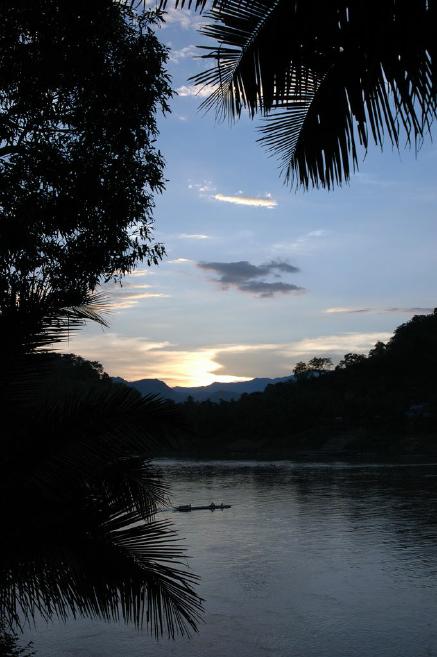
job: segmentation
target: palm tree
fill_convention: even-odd
[[[259,141],[273,154],[279,157],[281,168],[287,182],[307,188],[311,186],[329,188],[348,180],[352,171],[357,170],[359,146],[366,151],[371,140],[382,149],[385,139],[397,149],[404,143],[419,148],[436,114],[436,101],[433,56],[437,39],[434,0],[428,0],[277,0],[211,0],[208,18],[212,21],[200,30],[217,43],[206,49],[202,57],[214,65],[191,79],[200,86],[212,85],[213,91],[202,105],[205,109],[215,108],[219,117],[237,118],[246,110],[252,118],[259,114],[264,117]],[[204,10],[208,0],[176,0],[176,6]]]
[[[11,290],[9,304],[3,293],[0,316],[0,334],[3,354],[0,378],[0,399],[3,429],[0,462],[0,510],[2,517],[2,561],[0,567],[0,625],[11,626],[38,613],[45,619],[82,615],[110,620],[121,618],[138,626],[146,625],[157,636],[165,632],[170,636],[195,630],[202,603],[192,587],[197,578],[182,566],[183,554],[170,523],[156,518],[158,507],[167,502],[167,489],[149,461],[154,446],[176,423],[172,406],[152,396],[143,398],[134,390],[106,379],[82,380],[69,375],[65,366],[61,383],[57,374],[53,343],[59,342],[89,319],[105,323],[100,314],[102,301],[90,295],[80,307],[62,307],[43,283],[34,281],[19,292]]]

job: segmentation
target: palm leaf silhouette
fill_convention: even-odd
[[[215,108],[219,117],[238,118],[243,110],[253,117],[258,114],[264,117],[260,140],[270,153],[279,157],[281,169],[287,182],[299,185],[331,188],[349,179],[351,172],[357,169],[359,148],[366,151],[371,141],[382,148],[386,141],[397,149],[404,143],[419,148],[436,115],[436,99],[433,60],[436,36],[433,3],[425,0],[409,3],[396,0],[369,0],[365,2],[306,0],[216,0],[207,15],[212,22],[200,30],[218,44],[207,48],[203,58],[214,65],[191,79],[200,86],[212,85],[215,89],[202,105],[206,109]],[[204,10],[207,0],[180,1],[175,6]]]
[[[54,357],[49,348],[90,319],[104,323],[100,315],[105,300],[92,295],[73,307],[60,304],[44,286],[34,285],[12,295],[0,314],[0,335],[10,338],[5,349],[5,366],[0,377],[3,423],[10,428],[3,432],[0,462],[0,507],[6,529],[0,573],[0,619],[11,625],[39,614],[44,618],[84,615],[111,620],[123,619],[138,626],[146,625],[156,636],[166,633],[170,636],[195,630],[201,614],[201,601],[193,587],[198,579],[184,567],[184,553],[169,522],[156,520],[157,508],[167,502],[167,488],[149,460],[158,441],[162,442],[179,424],[173,405],[152,396],[143,397],[134,390],[108,380],[86,381],[66,378],[61,384],[53,378]]]

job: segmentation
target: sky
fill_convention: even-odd
[[[167,256],[158,267],[146,268],[140,265],[121,287],[109,289],[113,302],[108,329],[90,325],[71,339],[67,350],[101,362],[109,374],[131,380],[156,377],[171,385],[189,386],[290,374],[296,362],[317,355],[330,356],[336,363],[346,352],[366,352],[379,340],[388,340],[396,326],[437,306],[437,147],[429,138],[416,157],[415,150],[369,149],[351,183],[333,191],[319,190],[297,191],[283,185],[276,162],[257,143],[257,123],[246,117],[234,124],[216,122],[214,114],[198,111],[206,89],[198,96],[188,77],[204,68],[195,46],[204,41],[196,29],[204,19],[187,11],[169,10],[165,26],[159,30],[159,38],[172,49],[168,69],[178,94],[172,99],[172,113],[160,119],[159,147],[166,160],[166,191],[156,199],[154,237],[166,246]]]

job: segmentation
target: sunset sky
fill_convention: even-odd
[[[202,18],[171,9],[159,38],[172,48],[169,71],[179,95],[172,101],[172,114],[161,120],[159,146],[166,159],[167,190],[157,200],[155,212],[155,238],[166,245],[168,257],[158,268],[139,268],[120,290],[111,288],[113,303],[109,330],[90,326],[71,340],[68,349],[89,358],[100,360],[110,374],[130,379],[159,378],[171,385],[206,385],[215,380],[230,381],[263,376],[282,376],[290,373],[296,361],[318,354],[332,356],[335,361],[348,351],[366,351],[378,340],[387,340],[396,326],[418,313],[427,312],[437,305],[437,166],[437,146],[428,140],[416,158],[414,148],[400,153],[371,149],[349,185],[334,191],[292,191],[283,185],[275,163],[256,142],[256,123],[245,117],[234,125],[216,122],[214,115],[198,113],[201,98],[195,94],[188,77],[205,66],[192,58],[201,39],[195,29]]]

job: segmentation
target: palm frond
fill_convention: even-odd
[[[34,407],[27,406],[28,432],[25,426],[21,426],[22,439],[11,441],[8,451],[1,456],[0,465],[4,469],[3,480],[6,487],[40,490],[40,494],[62,496],[69,495],[69,489],[85,482],[87,486],[99,486],[108,495],[108,503],[113,499],[123,499],[127,508],[135,507],[146,513],[166,501],[166,489],[146,463],[158,445],[163,445],[169,435],[179,427],[179,419],[173,405],[152,395],[143,397],[136,391],[124,385],[101,383],[82,390],[80,386],[69,390],[53,390],[45,396],[34,390]],[[14,473],[12,481],[8,473]]]
[[[193,588],[198,579],[181,564],[184,554],[168,521],[144,520],[136,513],[115,513],[106,519],[102,513],[98,514],[100,522],[96,530],[96,517],[85,510],[81,513],[67,513],[64,517],[56,512],[51,519],[39,513],[38,526],[33,522],[8,541],[0,569],[0,610],[4,623],[17,624],[23,619],[28,621],[38,613],[47,620],[57,617],[65,619],[70,615],[132,622],[138,627],[145,625],[157,637],[165,632],[170,637],[195,631],[201,616],[201,601]],[[32,532],[30,537],[26,529]]]
[[[186,8],[188,9],[195,8],[193,9],[202,11],[205,7],[208,1],[209,0],[174,0],[174,7],[182,9]],[[160,9],[166,9],[169,0],[160,0],[159,5]]]
[[[404,143],[419,148],[436,115],[435,71],[432,58],[435,40],[432,3],[425,0],[409,3],[390,0],[355,3],[345,0],[327,3],[320,0],[301,0],[292,3],[287,0],[255,0],[251,2],[224,0],[213,4],[208,16],[213,21],[200,30],[218,44],[207,48],[203,58],[214,65],[191,79],[200,86],[212,85],[215,89],[202,105],[204,109],[215,108],[219,117],[237,118],[246,109],[252,117],[258,114],[268,117],[261,129],[261,141],[271,153],[278,155],[286,180],[304,186],[321,186],[329,188],[349,179],[350,174],[358,165],[359,148],[365,152],[371,140],[382,149],[386,140],[397,149]],[[200,1],[195,7],[202,9],[206,4]]]
[[[10,345],[10,351],[22,354],[28,354],[40,349],[46,348],[67,340],[72,332],[78,331],[88,321],[93,321],[103,326],[108,326],[104,316],[109,311],[109,304],[105,295],[98,293],[89,293],[77,303],[65,304],[64,300],[59,298],[44,282],[32,280],[24,283],[17,287],[10,287],[3,295],[0,306],[0,339]]]
[[[197,578],[181,566],[183,552],[169,523],[154,520],[157,508],[168,501],[167,487],[148,458],[156,441],[162,441],[175,423],[175,407],[152,396],[143,398],[138,392],[123,385],[103,381],[96,385],[66,390],[58,389],[35,395],[33,404],[19,418],[20,404],[9,406],[6,414],[11,428],[3,440],[3,449],[0,459],[0,510],[7,532],[0,569],[0,616],[12,623],[39,613],[46,618],[79,614],[108,619],[122,618],[139,626],[144,623],[156,634],[186,633],[196,628],[202,604],[193,587]]]
[[[215,106],[219,116],[239,117],[243,109],[247,109],[252,117],[258,112],[263,112],[271,106],[275,95],[285,97],[292,91],[292,77],[295,85],[297,81],[295,73],[290,67],[289,47],[284,48],[284,24],[289,25],[291,16],[289,3],[285,4],[277,0],[256,0],[250,3],[241,3],[235,0],[226,3],[225,8],[221,6],[212,9],[207,16],[216,22],[201,27],[201,33],[219,43],[218,47],[207,48],[203,58],[215,62],[213,67],[193,77],[193,81],[200,86],[207,85],[215,87],[215,91],[202,104],[202,109],[210,109]],[[269,48],[269,57],[263,57],[264,48]],[[304,88],[306,83],[299,77],[299,84]]]
[[[237,4],[242,7],[249,6],[251,5],[251,0],[240,0],[236,2],[233,0],[174,0],[173,5],[174,3],[175,8],[185,9],[192,9],[195,11],[203,11],[208,4],[214,8],[226,8],[230,3]],[[160,0],[158,7],[161,9],[165,9],[169,3],[169,0]],[[127,3],[139,3],[144,2],[144,0],[126,0]]]

